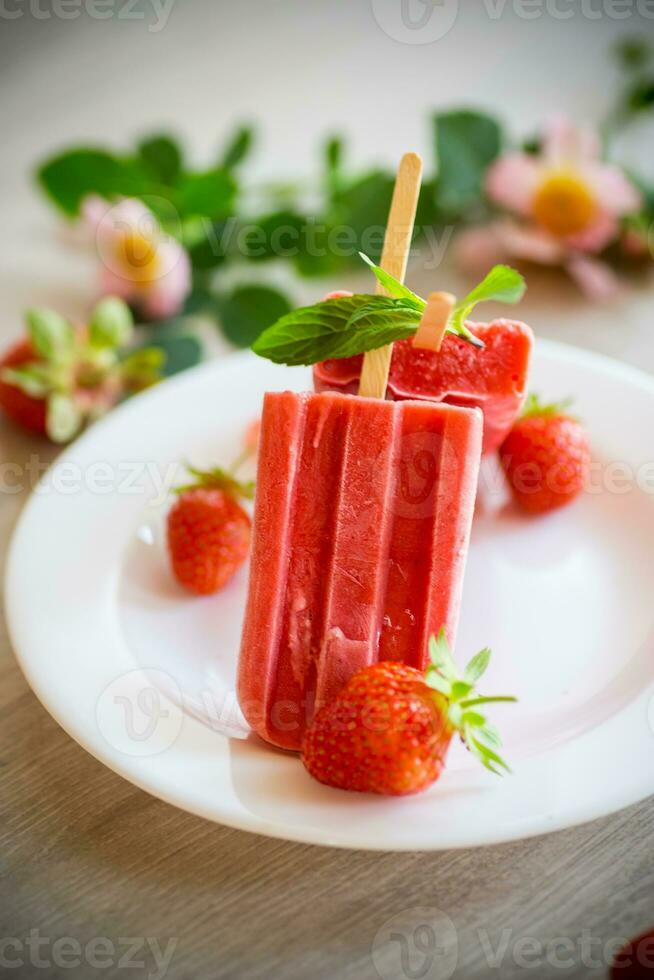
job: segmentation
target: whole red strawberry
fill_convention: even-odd
[[[29,340],[25,339],[14,344],[0,360],[0,408],[15,422],[29,431],[45,435],[46,431],[46,401],[42,398],[35,398],[14,383],[2,380],[5,371],[18,369],[35,361],[36,357],[33,345]]]
[[[196,481],[178,489],[179,497],[168,514],[167,529],[167,541],[172,569],[176,578],[184,587],[197,594],[204,595],[215,593],[225,585],[247,558],[250,543],[251,529],[250,517],[238,502],[239,497],[252,498],[254,485],[240,483],[228,473],[220,469],[205,472],[189,468]]]
[[[590,463],[590,450],[585,430],[579,421],[565,413],[566,403],[541,405],[536,395],[530,395],[525,410],[500,448],[500,457],[514,497],[522,508],[531,514],[543,514],[569,503],[581,493],[588,478]]]
[[[66,442],[75,436],[85,424],[98,418],[125,396],[157,381],[166,354],[159,348],[143,348],[123,358],[120,350],[132,338],[133,322],[131,312],[124,302],[116,297],[106,297],[93,309],[88,327],[79,329],[54,311],[44,308],[29,310],[26,317],[28,337],[14,345],[0,360],[0,409],[25,429],[48,436],[53,442]]]
[[[508,767],[495,750],[502,745],[499,734],[478,710],[480,705],[493,701],[511,701],[515,698],[486,698],[475,695],[474,686],[489,665],[490,651],[485,649],[472,659],[461,677],[454,665],[445,636],[442,630],[439,638],[430,640],[431,664],[425,675],[401,663],[381,662],[362,670],[351,679],[334,701],[319,710],[306,734],[301,758],[309,773],[320,782],[344,789],[388,795],[405,795],[421,791],[440,777],[452,737],[458,732],[468,747],[488,769],[496,773]]]

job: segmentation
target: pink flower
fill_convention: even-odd
[[[576,127],[560,116],[551,121],[546,129],[541,150],[537,155],[511,151],[491,165],[486,176],[486,191],[491,201],[511,213],[512,217],[499,219],[482,229],[472,229],[462,233],[457,244],[458,260],[469,268],[488,268],[495,261],[522,259],[546,265],[562,265],[589,297],[604,300],[615,294],[619,282],[608,265],[588,255],[601,252],[620,235],[620,218],[638,210],[642,203],[640,194],[620,169],[601,160],[599,142],[595,133],[587,127]]]
[[[101,262],[100,281],[102,294],[118,295],[139,309],[142,314],[149,319],[167,318],[178,313],[191,287],[191,272],[188,254],[176,240],[164,233],[152,212],[139,200],[126,198],[113,205],[98,196],[88,196],[82,204],[83,219],[94,232],[96,245]]]
[[[493,163],[487,173],[486,189],[491,200],[533,224],[553,240],[575,251],[600,252],[618,236],[620,217],[638,210],[641,204],[641,195],[620,169],[600,160],[598,139],[589,128],[576,128],[567,120],[558,117],[547,126],[540,154],[510,153]]]

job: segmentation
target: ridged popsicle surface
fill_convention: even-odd
[[[285,748],[298,749],[316,705],[332,698],[359,668],[382,659],[400,660],[419,668],[426,664],[428,636],[443,627],[454,643],[481,451],[482,419],[480,411],[424,402],[393,402],[345,395],[283,392],[266,394],[263,411],[249,588],[239,663],[238,696],[245,717],[262,738]]]

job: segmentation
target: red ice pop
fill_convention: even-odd
[[[396,342],[393,347],[386,397],[394,400],[415,399],[481,408],[484,416],[483,452],[488,453],[499,447],[515,421],[525,400],[533,335],[531,329],[522,322],[499,319],[489,323],[467,323],[468,328],[486,345],[480,349],[451,334],[445,337],[438,352],[415,347],[410,339]],[[357,392],[363,359],[362,354],[353,357],[322,361],[314,366],[314,386],[316,391]]]
[[[482,417],[479,411],[428,402],[393,401],[344,395],[282,392],[266,395],[263,410],[249,590],[242,640],[238,680],[238,699],[249,722],[261,737],[284,748],[298,749],[316,704],[330,700],[358,669],[380,660],[396,660],[424,669],[428,638],[444,627],[450,643],[454,643],[481,451]]]

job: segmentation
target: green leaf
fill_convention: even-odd
[[[159,351],[159,358],[166,358],[160,366],[163,376],[168,377],[199,364],[203,360],[204,352],[203,345],[195,335],[187,332],[183,319],[164,322],[147,332],[147,343],[134,350],[128,357],[133,358],[137,355],[142,356],[144,351],[154,348]],[[145,357],[155,357],[148,353]]]
[[[352,246],[344,249],[342,255],[334,257],[326,250],[320,264],[328,270],[336,257],[342,265],[357,265],[357,252],[361,250],[372,256],[373,261],[378,261],[381,255],[384,232],[387,222],[395,180],[395,175],[376,170],[346,183],[341,180],[338,187],[333,194],[328,212],[324,218],[324,224],[333,229],[339,228],[346,229],[352,236]],[[325,241],[329,241],[328,234]]]
[[[652,56],[653,50],[651,45],[647,41],[642,38],[633,36],[621,39],[615,46],[615,54],[622,68],[629,70],[635,70],[643,68]]]
[[[4,383],[18,388],[32,398],[41,399],[45,398],[51,389],[51,385],[46,375],[39,368],[39,364],[28,366],[3,369],[0,373],[0,380]]]
[[[130,341],[133,331],[133,316],[130,309],[122,299],[114,296],[106,296],[95,307],[91,315],[89,326],[91,344],[96,347],[114,349],[122,347]]]
[[[428,666],[425,676],[425,681],[428,686],[438,691],[446,697],[449,698],[451,691],[451,683],[433,666]]]
[[[439,113],[434,117],[437,170],[436,198],[439,208],[451,215],[458,216],[483,199],[483,179],[487,168],[499,154],[502,142],[500,126],[494,118],[477,112],[463,110]]]
[[[235,132],[225,147],[220,163],[220,167],[224,169],[229,170],[234,168],[241,164],[251,151],[254,139],[254,129],[250,126],[241,126]]]
[[[327,171],[332,174],[339,171],[342,163],[343,155],[343,147],[344,145],[342,137],[336,136],[332,136],[327,141],[325,145],[325,160]]]
[[[296,212],[285,209],[267,214],[247,224],[244,239],[244,248],[247,258],[254,261],[259,261],[277,258],[294,258],[305,249],[304,237],[308,218]]]
[[[523,419],[537,417],[555,417],[567,413],[567,409],[573,404],[574,399],[570,397],[556,402],[547,403],[542,401],[539,395],[533,392],[528,394],[523,410],[519,418]]]
[[[200,237],[189,246],[188,251],[193,270],[213,270],[224,264],[227,258],[227,250],[224,239],[228,225],[227,221],[208,222],[205,218]]]
[[[162,351],[166,358],[163,367],[163,375],[167,377],[188,369],[202,362],[204,354],[203,345],[197,337],[191,334],[176,335],[161,340],[157,345]]]
[[[227,296],[218,298],[217,304],[223,331],[229,340],[236,345],[242,347],[251,346],[258,337],[273,324],[288,315],[291,309],[289,301],[283,293],[271,287],[255,285],[240,285]]]
[[[442,627],[437,637],[432,635],[429,640],[429,651],[431,662],[452,684],[459,679],[458,672],[453,660],[445,632]]]
[[[81,201],[88,195],[95,193],[109,200],[119,195],[128,196],[140,196],[148,191],[150,184],[139,161],[120,158],[104,150],[92,148],[80,148],[67,151],[48,160],[37,170],[37,178],[42,187],[56,205],[70,217],[78,216]]]
[[[515,270],[505,265],[496,265],[487,275],[465,298],[457,302],[454,308],[449,325],[465,339],[477,344],[481,342],[466,328],[465,323],[477,303],[492,300],[511,304],[516,303],[522,298],[526,289],[525,279]]]
[[[236,184],[233,177],[229,171],[223,168],[217,168],[203,172],[187,174],[180,178],[179,189],[179,205],[183,215],[194,215],[205,216],[215,220],[228,217],[233,208],[236,191]]]
[[[465,681],[474,686],[485,672],[489,664],[491,656],[491,649],[485,648],[475,655],[471,660],[466,667],[464,673],[464,677]]]
[[[82,415],[71,397],[60,393],[55,393],[48,396],[46,418],[46,431],[50,439],[56,443],[64,443],[70,441],[81,429],[83,422]]]
[[[350,328],[357,328],[380,329],[384,327],[391,328],[394,324],[401,332],[405,327],[412,326],[414,331],[420,321],[421,315],[414,307],[406,305],[405,301],[398,301],[391,297],[379,296],[370,296],[370,302],[357,308],[350,318],[348,324]]]
[[[27,311],[26,318],[28,332],[32,343],[38,354],[47,359],[66,354],[71,350],[75,342],[75,334],[72,326],[67,320],[55,311],[45,308],[35,308]]]
[[[283,317],[262,333],[252,347],[254,352],[275,362],[293,365],[308,365],[327,358],[347,357],[386,345],[393,340],[410,335],[415,332],[415,323],[406,323],[404,328],[382,315],[376,320],[370,319],[367,326],[351,325],[350,319],[358,309],[385,298],[362,294],[349,297],[327,300],[313,306],[296,309]]]
[[[367,256],[361,252],[359,254],[363,261],[371,268],[377,279],[392,297],[402,299],[420,313],[423,312],[426,306],[426,302],[387,272],[377,265]]]
[[[165,134],[157,134],[146,138],[139,143],[138,152],[141,160],[154,179],[168,186],[174,185],[180,175],[182,166],[182,154],[178,143],[171,137]]]
[[[254,481],[240,481],[229,471],[221,467],[216,467],[209,470],[201,470],[186,464],[190,474],[194,477],[194,481],[175,488],[174,492],[180,494],[199,487],[219,488],[236,498],[242,497],[250,500],[254,499],[255,487]]]

